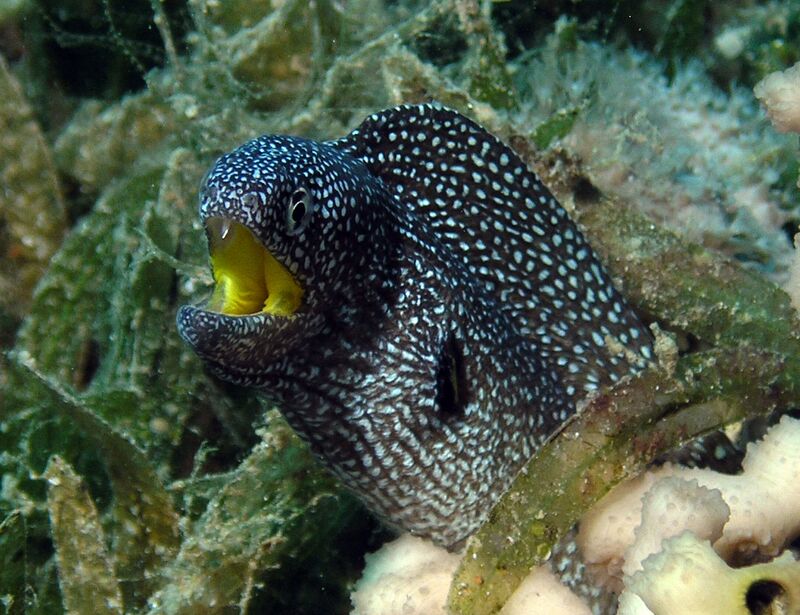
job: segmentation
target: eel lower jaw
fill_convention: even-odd
[[[248,228],[239,222],[223,217],[211,217],[206,220],[206,230],[209,243],[210,257],[215,287],[206,309],[226,316],[251,316],[261,314],[279,317],[287,317],[295,314],[302,304],[303,289],[285,266],[281,263],[265,248]]]
[[[265,313],[260,313],[247,316],[230,316],[198,306],[184,305],[179,308],[176,317],[177,330],[181,338],[185,341],[216,375],[225,380],[240,382],[255,370],[285,354],[287,350],[284,343],[287,336],[283,334],[285,328],[293,326],[293,319],[282,317],[274,317]]]

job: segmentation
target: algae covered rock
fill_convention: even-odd
[[[111,180],[127,173],[137,161],[145,162],[156,157],[159,150],[163,151],[165,139],[177,130],[175,115],[166,100],[150,91],[124,98],[119,104],[112,107],[105,106],[98,101],[90,101],[81,106],[55,144],[55,157],[60,170],[79,181],[85,189],[99,190],[105,187]]]

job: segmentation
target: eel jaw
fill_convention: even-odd
[[[291,316],[301,307],[303,290],[287,268],[282,264],[264,247],[247,227],[231,219],[220,217],[211,217],[206,220],[206,226],[215,288],[206,309],[228,316],[249,316],[262,313],[282,317]]]

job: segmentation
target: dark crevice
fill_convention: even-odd
[[[446,15],[435,19],[430,28],[419,34],[413,39],[411,46],[416,54],[422,59],[440,68],[460,61],[468,49],[467,41],[454,15]]]
[[[76,178],[59,172],[58,180],[66,203],[67,227],[72,228],[79,220],[91,212],[98,197],[98,193],[90,189]]]
[[[792,219],[784,223],[781,228],[784,233],[788,239],[790,245],[794,245],[794,237],[800,230],[800,220]]]
[[[157,350],[154,356],[152,364],[152,368],[149,375],[152,382],[156,382],[161,374],[161,368],[167,349],[162,345]],[[170,307],[176,306],[179,301],[179,280],[176,272],[172,271],[171,276],[170,285],[167,297],[167,305]],[[168,336],[174,326],[174,318],[164,324],[164,335]]]
[[[437,383],[436,406],[443,420],[450,421],[462,417],[469,398],[469,393],[464,359],[461,347],[452,332],[444,344],[440,353],[437,369],[436,379]]]
[[[116,0],[90,0],[86,2],[56,2],[52,0],[43,0],[38,3],[25,28],[26,44],[44,49],[52,77],[68,95],[112,99],[145,87],[145,75],[151,68],[165,66],[166,58],[160,32],[153,22],[154,17],[151,4],[146,0],[123,2]],[[186,50],[185,38],[191,26],[190,14],[184,0],[167,0],[162,5],[172,34],[180,53]]]
[[[259,439],[252,426],[253,416],[245,412],[227,412],[223,409],[213,408],[207,404],[205,399],[198,398],[186,420],[180,440],[174,449],[171,458],[172,478],[177,479],[189,478],[194,472],[200,475],[224,473],[232,470],[240,464]],[[218,382],[218,386],[232,399],[231,408],[245,408],[252,397],[251,393],[224,382]],[[199,454],[202,447],[208,447],[201,456]],[[196,467],[197,461],[202,459],[202,466]]]
[[[785,590],[779,583],[769,580],[762,580],[754,583],[750,586],[746,594],[746,604],[749,612],[755,615],[768,615],[774,613],[784,613],[787,605],[783,604],[785,597]]]
[[[601,191],[587,178],[583,177],[579,177],[572,186],[573,193],[575,198],[578,203],[590,203],[598,201],[602,195]]]
[[[81,348],[80,355],[77,363],[78,367],[75,377],[75,387],[79,390],[84,390],[90,385],[100,367],[101,359],[100,345],[95,339],[90,339],[85,341]]]

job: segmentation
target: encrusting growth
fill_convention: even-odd
[[[474,122],[451,110],[429,104],[399,107],[374,114],[345,138],[327,143],[283,136],[259,137],[217,160],[202,186],[200,214],[207,228],[217,288],[209,308],[183,306],[177,317],[179,333],[221,378],[260,390],[277,402],[290,424],[342,481],[389,523],[452,548],[474,531],[535,448],[574,412],[576,402],[588,392],[645,366],[652,355],[651,336],[618,292],[568,214],[514,152]]]

